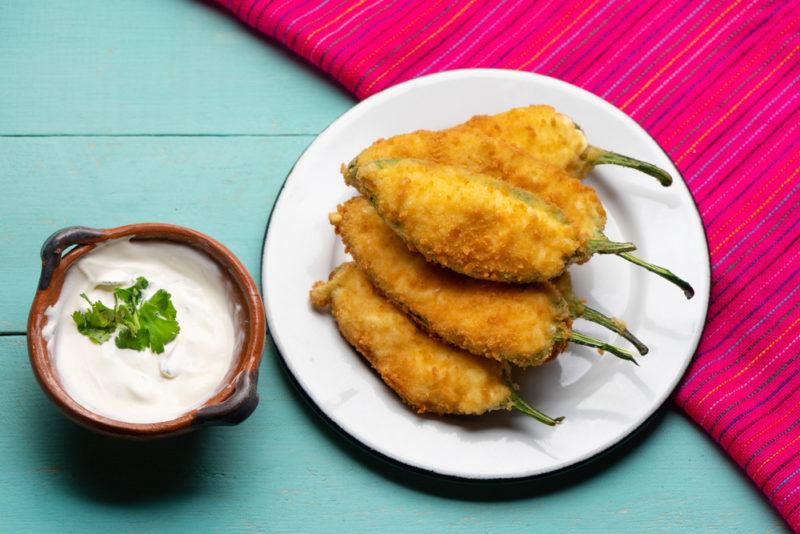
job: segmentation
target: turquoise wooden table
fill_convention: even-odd
[[[27,363],[24,324],[38,274],[38,248],[54,229],[75,224],[105,227],[151,220],[188,225],[216,237],[233,249],[257,279],[265,224],[281,184],[296,159],[319,131],[355,103],[350,96],[303,64],[252,33],[209,4],[190,0],[166,0],[57,2],[8,0],[0,4],[0,251],[0,345],[4,361],[0,371],[0,528],[4,531],[281,531],[370,532],[377,531],[539,532],[581,530],[603,532],[730,530],[778,533],[786,528],[752,485],[706,436],[670,406],[630,443],[575,473],[540,482],[508,486],[473,486],[422,478],[378,461],[332,432],[294,391],[270,343],[263,359],[259,409],[240,427],[211,429],[176,440],[146,444],[118,442],[92,435],[65,420],[40,392]]]

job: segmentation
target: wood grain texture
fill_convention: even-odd
[[[280,134],[317,133],[354,103],[338,85],[242,25],[213,4],[195,0],[139,0],[132,2],[85,0],[78,2],[7,0],[0,4],[0,67],[4,80],[0,85],[0,134],[166,134]]]
[[[0,332],[23,332],[40,268],[39,249],[43,241],[55,230],[72,225],[109,227],[138,222],[167,222],[191,227],[215,237],[237,254],[257,280],[266,221],[276,196],[293,163],[312,139],[308,136],[258,138],[218,137],[165,138],[145,137],[83,137],[7,138],[0,140],[0,188],[6,200],[6,209],[0,211],[0,257],[6,277],[14,283],[0,285]],[[330,176],[319,179],[342,179],[334,168]]]
[[[561,532],[578,530],[589,532],[677,532],[703,530],[779,533],[784,527],[735,467],[679,414],[668,411],[646,435],[596,468],[551,482],[481,489],[410,475],[375,460],[338,437],[309,410],[287,382],[271,347],[266,353],[259,388],[263,405],[239,428],[217,428],[174,440],[143,444],[113,441],[92,435],[65,420],[41,394],[28,368],[23,337],[0,338],[0,351],[7,360],[0,375],[3,431],[0,435],[0,486],[3,529],[36,531],[57,530],[135,532],[158,530],[232,532],[317,530],[366,533],[388,528],[393,532]]]
[[[264,226],[285,175],[315,134],[351,105],[353,100],[331,82],[246,29],[216,8],[196,0],[165,0],[57,2],[10,0],[0,3],[0,200],[0,263],[5,282],[0,285],[0,333],[22,333],[39,270],[38,252],[43,240],[54,230],[73,223],[104,227],[152,219],[190,226],[216,237],[235,252],[258,280]],[[589,532],[782,531],[785,527],[738,470],[698,429],[670,410],[630,444],[576,472],[548,481],[510,486],[473,486],[430,479],[384,464],[331,431],[294,391],[269,343],[262,362],[261,407],[241,427],[209,430],[183,438],[150,444],[115,442],[92,435],[65,420],[40,392],[27,363],[24,335],[0,335],[0,517],[3,531],[226,532],[277,531],[390,532],[560,532],[580,529]]]

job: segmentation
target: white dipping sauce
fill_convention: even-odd
[[[134,423],[151,423],[171,420],[203,404],[219,390],[243,338],[243,333],[237,325],[239,307],[230,297],[230,283],[216,263],[208,256],[187,246],[165,241],[134,241],[119,239],[101,244],[71,265],[67,272],[58,302],[46,310],[47,322],[43,334],[62,386],[74,400],[93,412],[120,421]],[[100,300],[110,308],[114,305],[113,286],[129,287],[139,275],[151,282],[143,296],[144,301],[159,289],[168,290],[176,310],[181,333],[157,355],[148,348],[143,351],[117,348],[113,337],[99,346],[79,332],[71,316],[75,310],[85,311],[89,306],[79,295],[85,292],[91,301]]]

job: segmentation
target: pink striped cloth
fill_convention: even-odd
[[[800,253],[798,220],[800,153],[800,61],[800,4],[791,1],[693,0],[541,0],[219,0],[243,21],[297,53],[362,98],[405,80],[433,72],[468,67],[495,67],[533,71],[566,80],[609,100],[644,126],[668,152],[687,180],[702,215],[710,247],[712,264],[711,302],[705,333],[692,363],[674,399],[737,462],[795,530],[800,530]]]

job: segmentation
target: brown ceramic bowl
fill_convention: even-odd
[[[87,428],[108,435],[132,438],[151,438],[177,435],[208,425],[235,425],[247,418],[257,406],[259,400],[256,389],[258,370],[265,339],[265,319],[263,305],[255,283],[243,265],[230,251],[217,241],[201,233],[184,227],[159,223],[141,223],[109,229],[96,229],[84,227],[69,227],[56,232],[45,241],[41,250],[42,270],[37,291],[29,315],[27,336],[30,361],[35,375],[43,390],[68,417]],[[76,260],[92,250],[97,243],[128,236],[136,240],[163,240],[188,245],[205,253],[217,262],[232,282],[233,296],[243,309],[241,326],[245,338],[220,391],[200,407],[173,420],[147,424],[126,423],[95,414],[72,399],[61,386],[41,332],[46,323],[45,310],[58,300],[66,272]]]

